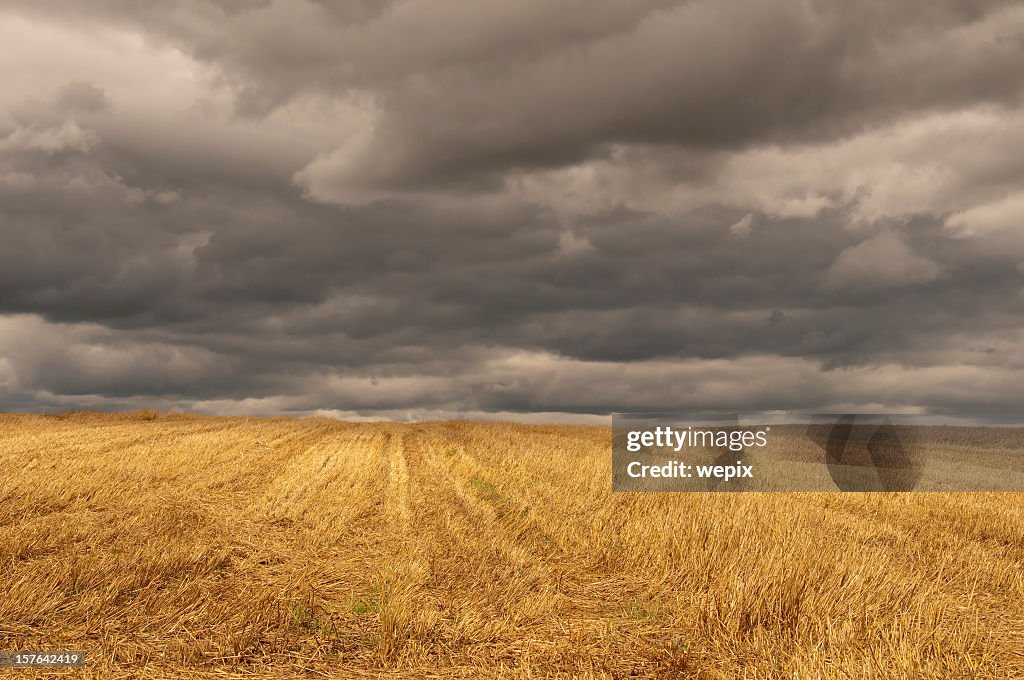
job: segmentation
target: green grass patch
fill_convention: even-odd
[[[345,607],[350,611],[357,616],[371,616],[379,614],[383,607],[382,587],[377,585],[372,585],[360,594],[350,597],[345,600]],[[385,582],[384,587],[388,585]]]
[[[505,504],[505,499],[490,480],[479,476],[474,476],[469,479],[470,485],[481,499],[491,504],[496,506]]]
[[[374,599],[351,598],[346,603],[347,607],[357,616],[362,616],[375,615],[379,613],[381,608],[380,602]]]
[[[322,606],[311,597],[310,599],[293,603],[291,607],[289,623],[291,627],[306,634],[315,635],[324,639],[332,639],[337,638],[338,634],[334,619],[328,610]]]
[[[655,605],[637,600],[632,600],[628,603],[623,605],[623,612],[626,617],[636,621],[644,621],[657,622],[660,618],[659,608]]]

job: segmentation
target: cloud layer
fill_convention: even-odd
[[[1010,2],[639,1],[501,2],[190,0],[175,3],[55,2],[6,2],[0,12],[0,72],[0,408],[19,410],[156,406],[213,412],[302,413],[399,417],[530,414],[536,419],[581,418],[637,409],[903,409],[1011,417],[1021,400],[1024,285],[1024,8]]]

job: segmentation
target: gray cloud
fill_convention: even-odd
[[[518,3],[344,3],[194,0],[180,3],[4,3],[0,28],[13,62],[31,65],[31,79],[12,72],[0,109],[0,405],[12,409],[155,406],[215,412],[304,412],[401,417],[486,413],[587,414],[649,408],[887,408],[1009,413],[1021,397],[1016,352],[1024,319],[1024,189],[1022,84],[1024,12],[1013,3],[650,2]]]
[[[915,253],[896,235],[890,232],[882,232],[857,245],[844,250],[825,273],[825,287],[832,291],[872,289],[887,289],[931,282],[941,275],[939,267],[933,262]]]

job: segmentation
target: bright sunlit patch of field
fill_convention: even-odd
[[[510,677],[877,678],[1024,677],[1024,497],[1011,494],[610,494],[610,430],[593,427],[442,422],[425,424],[345,423],[328,420],[213,418],[142,413],[124,415],[0,416],[0,650],[73,648],[87,651],[91,677],[295,677]]]

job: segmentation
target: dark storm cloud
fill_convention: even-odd
[[[218,67],[238,91],[242,111],[260,113],[307,92],[370,97],[382,115],[366,144],[324,160],[310,181],[344,185],[344,197],[357,188],[373,192],[458,182],[477,187],[482,175],[520,167],[556,166],[587,159],[613,143],[669,144],[696,147],[729,147],[778,141],[821,140],[915,110],[946,109],[986,102],[1016,106],[1023,84],[1018,72],[1024,52],[1016,3],[947,1],[906,3],[772,2],[522,2],[476,3],[450,0],[393,4],[236,2],[140,3],[126,9],[122,3],[56,3],[50,16],[119,23],[144,31]],[[47,3],[25,3],[25,11],[46,12]]]
[[[217,412],[314,412],[406,416],[498,413],[588,413],[657,408],[930,408],[963,412],[1008,411],[1019,401],[1022,365],[1015,352],[1024,326],[1024,188],[1022,86],[1024,11],[1013,3],[651,2],[299,2],[197,0],[174,3],[4,3],[0,26],[11,62],[29,65],[31,78],[11,70],[0,114],[0,407],[18,409],[154,405]]]

